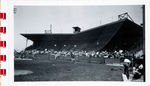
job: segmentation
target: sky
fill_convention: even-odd
[[[142,11],[142,6],[140,5],[114,5],[112,6],[106,5],[102,6],[16,6],[14,7],[16,10],[14,14],[14,46],[15,50],[20,51],[26,48],[26,38],[20,35],[22,33],[44,33],[44,30],[49,30],[50,28],[50,23],[52,26],[52,33],[73,33],[73,28],[71,27],[78,26],[81,28],[81,32],[82,31],[108,23],[119,20],[118,19],[118,15],[123,13],[127,12],[134,21],[136,23],[140,25],[141,24],[143,20]],[[28,41],[28,46],[32,44],[32,42],[30,41]]]

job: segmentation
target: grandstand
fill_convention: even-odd
[[[75,34],[75,32],[71,34],[52,34],[54,33],[46,34],[24,34],[20,34],[23,36],[32,41],[33,41],[33,45],[30,46],[26,48],[26,50],[35,49],[41,49],[39,50],[45,49],[64,50],[94,50],[98,51],[105,50],[121,50],[119,49],[126,50],[131,50],[138,49],[143,49],[143,38],[144,36],[143,31],[143,27],[142,27],[139,25],[128,19],[123,19],[110,23],[96,27],[83,31],[80,32],[79,30]]]

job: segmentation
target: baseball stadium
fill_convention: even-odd
[[[72,28],[75,31],[71,34],[67,34],[39,33],[34,34],[30,33],[21,33],[21,35],[27,39],[32,41],[34,43],[30,46],[26,47],[26,49],[20,52],[15,51],[15,81],[124,81],[126,77],[129,81],[144,81],[144,71],[143,65],[145,64],[144,57],[145,42],[144,35],[144,27],[135,23],[131,18],[124,18],[118,17],[121,18],[116,21],[96,27],[90,28],[87,30],[81,31],[82,28],[76,26]],[[123,75],[124,67],[123,68],[124,62],[125,57],[129,59],[128,63],[131,65],[128,68],[128,73]],[[133,71],[133,67],[137,68],[138,67],[142,68],[141,75],[134,75]],[[20,71],[28,70],[27,73],[20,72]],[[119,16],[126,15],[128,14],[126,13]]]

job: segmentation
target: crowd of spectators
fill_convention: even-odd
[[[14,54],[15,54],[15,58],[25,59],[26,58],[36,59],[39,55],[45,55],[49,56],[49,58],[53,57],[56,61],[59,57],[70,57],[70,61],[75,62],[76,62],[76,58],[78,57],[78,58],[82,57],[90,59],[93,58],[101,58],[106,59],[110,58],[115,59],[119,59],[120,61],[120,63],[124,63],[124,74],[128,75],[127,76],[127,78],[129,78],[129,74],[131,70],[134,75],[133,78],[134,79],[140,78],[143,74],[144,76],[144,68],[143,64],[145,64],[137,61],[134,61],[139,55],[136,55],[128,51],[122,50],[115,51],[111,52],[105,51],[93,51],[95,50],[91,51],[77,50],[69,50],[71,51],[63,50],[59,51],[51,49],[39,50],[33,49],[35,50],[24,50],[20,52],[15,51]],[[144,59],[140,59],[139,61],[143,60]],[[140,55],[140,57],[144,56],[142,55]]]
[[[104,51],[94,51],[94,50],[92,51],[76,50],[64,51],[66,50],[58,51],[52,49],[48,50],[50,49],[40,50],[32,49],[34,50],[24,50],[19,52],[15,51],[15,58],[36,58],[36,55],[45,55],[43,54],[47,55],[51,55],[55,56],[55,59],[57,59],[57,57],[64,56],[68,56],[70,55],[71,57],[71,54],[76,57],[79,57],[84,56],[90,58],[90,57],[95,58],[101,57],[106,58],[113,58],[120,59],[124,58],[125,55],[129,53],[127,51],[125,52],[122,50],[112,52]]]

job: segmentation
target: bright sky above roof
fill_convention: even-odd
[[[82,29],[80,30],[83,31],[91,28],[118,20],[118,15],[123,13],[128,12],[128,13],[133,20],[138,24],[141,24],[142,22],[143,17],[142,16],[142,6],[140,5],[125,5],[111,6],[107,5],[109,6],[15,6],[16,10],[15,14],[14,15],[14,24],[15,34],[14,38],[15,44],[15,49],[20,51],[26,47],[26,40],[22,35],[21,37],[20,33],[44,33],[44,30],[49,30],[50,28],[50,23],[52,26],[52,33],[73,33],[73,28],[71,27],[78,26]],[[28,46],[32,44],[30,41],[28,44]]]

